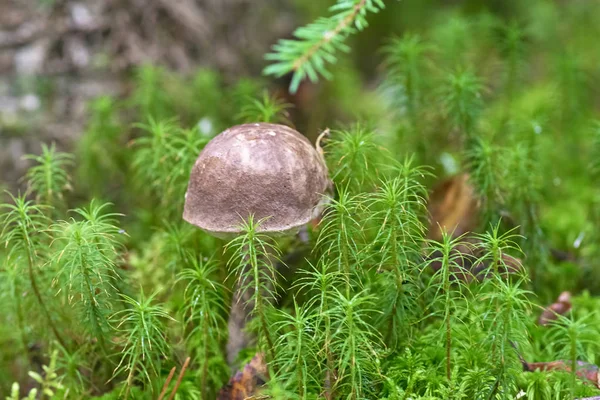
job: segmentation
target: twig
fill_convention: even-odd
[[[519,359],[519,360],[523,367],[525,371],[528,371],[528,364],[518,349],[517,343],[511,340],[509,342],[510,344],[514,349]]]
[[[164,397],[166,393],[168,387],[173,377],[176,370],[176,369],[175,365],[171,370],[168,376],[166,381],[163,386],[162,390],[158,398],[158,400],[163,400]]]
[[[183,365],[174,388],[168,400],[172,400],[174,397],[181,383],[184,374],[188,366],[190,361],[190,357],[187,357]]]

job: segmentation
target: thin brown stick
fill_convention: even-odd
[[[174,398],[177,391],[181,383],[184,374],[190,362],[191,357],[187,357],[183,365],[174,388],[168,400],[172,400]]]
[[[164,385],[158,398],[158,400],[163,400],[164,397],[166,393],[168,387],[173,377],[176,370],[176,369],[175,365],[171,370]]]

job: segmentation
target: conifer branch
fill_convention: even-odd
[[[295,40],[284,39],[279,41],[273,48],[274,52],[266,55],[266,59],[275,62],[263,70],[264,74],[280,77],[292,71],[293,75],[289,90],[293,93],[297,90],[300,83],[307,76],[311,81],[316,82],[319,74],[330,80],[331,75],[325,67],[325,63],[334,64],[337,60],[335,56],[336,51],[348,52],[349,48],[344,43],[346,38],[357,31],[361,31],[368,26],[366,18],[367,12],[376,13],[385,7],[383,0],[339,0],[329,10],[336,14],[326,18],[321,18],[306,26],[297,29],[294,33]]]
[[[309,62],[312,57],[322,48],[331,42],[335,37],[343,32],[351,26],[361,10],[367,2],[367,0],[360,0],[352,9],[351,13],[347,15],[341,20],[340,20],[335,28],[331,31],[326,31],[320,40],[311,46],[306,53],[305,53],[292,64],[293,71],[297,71],[301,69],[305,63]]]

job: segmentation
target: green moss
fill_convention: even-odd
[[[88,124],[76,147],[74,159],[49,147],[25,176],[30,192],[7,199],[0,212],[0,392],[9,394],[14,381],[25,384],[27,371],[36,369],[39,357],[55,356],[56,381],[69,390],[69,398],[156,398],[171,369],[192,357],[177,398],[214,399],[231,372],[226,364],[227,319],[233,290],[239,285],[262,288],[254,292],[248,329],[258,337],[239,357],[248,362],[259,348],[266,354],[269,371],[263,394],[282,399],[314,399],[329,393],[333,399],[514,399],[522,390],[531,400],[599,395],[600,390],[566,371],[523,372],[521,361],[546,362],[561,359],[600,363],[596,341],[589,339],[600,330],[600,273],[596,265],[600,252],[600,132],[596,84],[600,79],[596,38],[600,8],[590,2],[487,2],[472,0],[458,7],[437,1],[390,3],[352,43],[352,51],[330,66],[331,80],[303,86],[292,96],[264,77],[227,77],[210,68],[185,76],[148,64],[133,72],[134,89],[126,99],[100,98],[90,103]],[[310,138],[331,127],[322,144],[336,193],[319,225],[310,227],[307,240],[286,239],[275,243],[257,233],[256,221],[247,221],[244,234],[229,243],[211,237],[183,221],[181,215],[190,168],[209,139],[233,124],[260,119],[295,124]],[[448,172],[468,172],[480,210],[469,209],[466,214],[478,216],[475,231],[460,237],[446,231],[440,241],[429,240],[428,195],[434,183]],[[550,328],[537,325],[541,308],[555,301],[561,291],[572,291],[572,310]],[[326,6],[302,4],[308,17],[322,15]],[[9,121],[9,135],[27,134],[27,125]],[[508,256],[521,258],[522,270],[508,278],[505,271],[514,267]],[[277,258],[278,271],[264,259],[267,253]]]

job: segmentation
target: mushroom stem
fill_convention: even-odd
[[[253,267],[249,261],[245,266],[241,278],[236,283],[233,295],[228,324],[227,361],[231,368],[235,369],[235,364],[240,351],[256,341],[256,337],[246,330],[247,323],[254,317],[253,313],[261,319],[260,324],[263,329],[268,349],[265,353],[273,357],[273,344],[269,332],[266,328],[266,321],[264,318],[264,310],[256,310],[255,295],[255,287],[248,284],[253,274]],[[273,292],[274,288],[270,280],[266,281],[266,290],[259,293],[259,298],[261,302],[271,303],[275,297],[266,295]],[[273,257],[269,254],[258,257],[264,257],[264,264],[273,266]]]
[[[233,295],[231,307],[228,322],[227,362],[233,369],[237,358],[240,351],[245,348],[251,343],[252,339],[249,334],[244,329],[247,323],[250,319],[250,315],[255,305],[251,302],[252,292],[250,289],[246,290],[242,290],[245,283],[243,280],[247,280],[251,269],[250,264],[247,264],[244,271],[242,280],[237,281]]]

